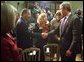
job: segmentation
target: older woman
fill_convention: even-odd
[[[16,42],[9,32],[12,31],[10,30],[14,28],[16,18],[15,13],[16,10],[15,9],[12,5],[6,3],[2,3],[1,6],[1,61],[19,61],[20,59],[19,52],[17,47]]]
[[[53,29],[58,26],[62,17],[61,10],[57,10],[57,11],[54,16],[54,17],[51,21],[50,23],[51,27],[51,29]]]
[[[52,30],[56,28],[59,28],[57,30],[57,34],[55,35],[51,35],[49,38],[49,42],[47,43],[59,43],[59,29],[60,21],[62,17],[61,10],[57,10],[55,14],[53,19],[51,20],[50,25],[50,30]]]

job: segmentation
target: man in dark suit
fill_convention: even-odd
[[[60,9],[62,13],[63,17],[60,21],[61,21],[61,23],[59,27],[60,29],[60,39],[61,39],[60,43],[61,49],[60,48],[61,56],[61,61],[75,61],[76,55],[78,53],[81,51],[81,25],[79,24],[81,24],[78,17],[77,16],[72,14],[71,11],[70,3],[68,2],[64,2],[60,5]],[[53,30],[48,33],[42,33],[42,34],[44,38],[51,35],[52,34],[56,34],[57,32],[57,28]]]
[[[34,37],[38,37],[37,38],[41,36],[41,34],[39,33],[34,33],[28,28],[29,24],[28,21],[30,20],[31,14],[31,10],[25,8],[25,9],[22,10],[21,15],[21,16],[18,20],[16,24],[15,30],[16,34],[17,42],[18,47],[22,48],[23,49],[28,48],[33,46],[33,42],[32,38]]]

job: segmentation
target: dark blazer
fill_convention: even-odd
[[[76,15],[72,15],[72,13],[67,20],[66,24],[62,33],[60,36],[61,40],[60,42],[61,46],[61,52],[63,53],[67,52],[65,51],[68,50],[70,48],[73,54],[74,53],[79,53],[81,50],[81,27],[79,19]],[[55,29],[49,32],[49,36],[52,34],[56,34],[57,33],[57,29],[59,28],[55,28]]]
[[[28,27],[28,23],[25,21],[24,21],[22,17],[20,18],[19,19],[17,22],[15,30],[17,39],[17,43],[19,47],[24,48],[22,49],[28,48],[34,45],[31,44],[33,43],[32,38],[35,37],[37,38],[40,37],[40,33],[31,33],[33,32],[29,30]]]

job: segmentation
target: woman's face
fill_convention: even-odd
[[[61,19],[61,15],[56,15],[56,19],[59,20]]]

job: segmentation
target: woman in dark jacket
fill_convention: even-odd
[[[40,32],[38,33],[47,32],[49,31],[49,25],[48,27],[49,23],[47,19],[47,14],[46,13],[42,13],[38,16],[37,21],[37,23],[35,28],[34,31],[35,32]],[[35,40],[36,42],[37,43],[33,43],[37,46],[36,47],[40,48],[40,61],[44,61],[44,55],[43,46],[47,44],[48,40],[47,38],[45,39],[44,39],[41,37],[40,37]]]

